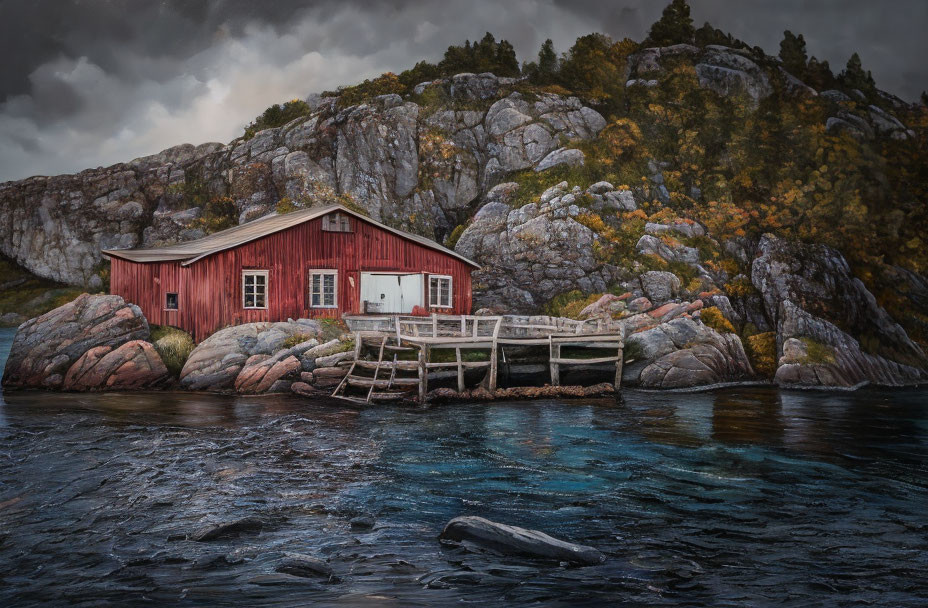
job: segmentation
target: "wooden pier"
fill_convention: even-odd
[[[506,348],[517,351],[529,347],[546,347],[551,386],[560,386],[562,368],[566,366],[615,364],[614,387],[619,388],[622,372],[625,329],[621,321],[603,320],[579,321],[549,316],[502,316],[434,315],[429,317],[387,315],[383,316],[349,316],[344,319],[355,336],[355,352],[347,374],[332,395],[362,403],[410,398],[417,388],[416,399],[425,404],[429,389],[429,378],[443,372],[456,372],[458,393],[465,391],[465,375],[468,370],[487,370],[480,385],[492,392],[497,388],[501,356],[506,361]],[[591,357],[564,356],[564,348],[611,351],[616,354]],[[477,360],[466,353],[487,351],[486,359]],[[446,353],[441,359],[450,359],[451,351],[454,360],[433,361],[433,354]]]

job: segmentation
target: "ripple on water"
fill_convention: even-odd
[[[829,395],[741,389],[694,395],[626,392],[624,404],[605,401],[463,404],[420,412],[395,407],[358,411],[335,404],[283,398],[231,398],[184,394],[73,395],[7,394],[0,429],[0,604],[161,602],[170,604],[281,605],[310,602],[439,605],[462,599],[473,602],[687,605],[924,605],[927,599],[924,504],[928,504],[926,392],[912,391]],[[481,515],[597,547],[610,556],[603,565],[575,568],[469,552],[440,544],[436,536],[448,519],[461,514]],[[275,565],[294,552],[328,559],[339,580],[275,575]],[[187,538],[202,525],[258,517],[262,526],[201,543]],[[374,527],[352,527],[349,520],[360,515],[373,517]]]

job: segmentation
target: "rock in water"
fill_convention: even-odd
[[[605,561],[605,555],[594,548],[576,544],[554,538],[542,532],[498,523],[476,516],[461,516],[450,521],[439,536],[442,540],[475,545],[507,555],[520,555],[546,559],[551,559],[584,565],[596,565]]]
[[[243,532],[253,532],[260,531],[265,523],[262,520],[254,517],[246,517],[233,521],[208,524],[194,531],[189,537],[190,540],[201,542],[208,541],[227,536],[235,536]]]
[[[136,340],[146,341],[151,337],[147,321],[138,307],[127,303],[120,296],[83,294],[71,302],[24,323],[17,331],[4,372],[3,383],[5,387],[38,387],[56,389],[62,388],[69,369],[90,350],[102,347],[112,350]]]
[[[302,577],[306,577],[321,576],[331,580],[335,578],[333,569],[325,561],[311,556],[300,554],[287,554],[286,558],[276,565],[275,572],[282,573]]]

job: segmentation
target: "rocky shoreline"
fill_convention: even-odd
[[[335,322],[306,319],[246,324],[224,328],[194,347],[173,373],[165,363],[166,353],[139,308],[118,296],[83,294],[73,301],[19,326],[3,375],[3,388],[79,391],[182,390],[244,395],[293,394],[305,397],[326,397],[347,373],[346,362],[355,356],[352,335]],[[583,316],[618,315],[627,330],[622,386],[656,390],[710,390],[714,387],[765,381],[752,366],[741,339],[712,316],[729,307],[726,297],[708,294],[690,301],[671,301],[656,306],[638,290],[618,296],[607,294],[584,309]],[[783,345],[779,365],[770,381],[779,387],[852,389],[869,384],[903,386],[925,383],[925,369],[863,352],[853,338],[820,319],[817,324],[809,321],[796,333],[795,323],[780,322],[777,336]],[[431,402],[604,396],[613,392],[611,385],[503,388],[493,393],[479,388],[461,392],[437,387],[428,396]],[[660,302],[662,291],[673,296],[675,277],[669,273],[645,273],[639,282],[651,297]],[[893,325],[885,325],[885,332],[898,338],[896,350],[905,349],[916,362],[921,351],[902,333],[891,334]],[[777,309],[786,318],[816,319],[784,298]],[[829,327],[823,338],[838,342],[840,349],[811,341],[809,328]],[[797,288],[795,282],[777,280],[784,290]],[[867,322],[889,323],[876,312]],[[536,317],[537,322],[551,322],[550,317]]]

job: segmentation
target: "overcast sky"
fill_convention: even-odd
[[[151,154],[180,143],[226,142],[242,133],[242,127],[271,104],[352,83],[388,71],[401,71],[421,59],[439,60],[447,45],[480,38],[487,30],[513,43],[522,61],[534,57],[543,39],[552,38],[559,53],[567,49],[577,36],[594,31],[641,40],[666,3],[661,0],[440,0],[389,0],[381,2],[355,0],[0,0],[0,180],[78,171]],[[784,28],[805,35],[810,53],[829,61],[836,73],[856,50],[880,87],[912,101],[928,86],[928,0],[689,0],[697,26],[706,21],[776,55]]]

